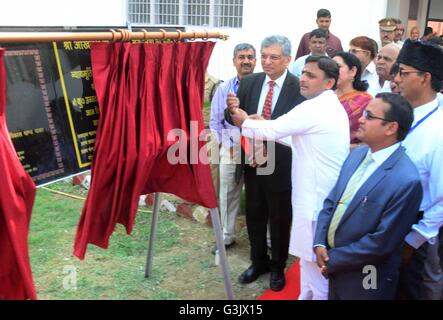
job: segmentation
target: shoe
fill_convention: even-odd
[[[225,244],[225,250],[227,250],[233,247],[236,243],[234,240],[233,242],[229,244]],[[214,256],[215,255],[217,250],[218,250],[216,245],[212,250],[211,252]]]
[[[284,288],[285,284],[285,276],[283,271],[271,271],[270,280],[270,287],[272,291],[280,291]]]
[[[238,281],[242,284],[246,284],[250,283],[254,281],[261,275],[269,272],[270,271],[269,266],[259,267],[255,265],[252,265],[240,275]]]

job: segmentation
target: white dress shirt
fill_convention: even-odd
[[[365,69],[362,74],[361,79],[368,82],[368,84],[373,81],[378,81],[378,76],[376,72],[376,69],[375,64],[372,60]]]
[[[265,121],[246,119],[242,126],[242,134],[248,137],[254,137],[258,139],[277,140],[287,136],[291,136],[292,158],[292,202],[293,214],[290,246],[289,253],[309,261],[315,261],[315,256],[312,249],[313,245],[313,239],[318,214],[323,206],[323,202],[336,182],[342,165],[349,152],[349,141],[350,137],[348,116],[342,105],[333,91],[328,90],[316,97],[305,101],[295,107],[286,114],[274,120]]]
[[[271,108],[273,112],[284,82],[286,78],[288,72],[286,69],[285,72],[278,79],[274,80],[275,83],[273,91],[272,106]],[[266,74],[265,80],[263,84],[260,96],[260,98],[257,110],[257,114],[260,115],[262,114],[263,108],[269,89],[269,83],[272,79],[267,75]]]
[[[383,84],[383,86],[380,86],[379,78],[377,74],[377,77],[372,78],[370,81],[368,81],[369,86],[367,91],[371,96],[375,97],[377,95],[376,94],[384,92],[391,92],[390,83],[390,81],[385,81]]]
[[[400,40],[392,43],[394,44],[398,47],[401,49],[399,50],[401,50],[404,44],[404,41]]]
[[[378,151],[372,154],[370,148],[368,151],[369,154],[371,154],[373,161],[369,164],[364,173],[358,185],[356,186],[354,194],[353,194],[351,199],[353,198],[356,193],[360,188],[378,168],[384,162],[395,152],[398,147],[400,147],[401,143],[400,142]]]
[[[420,175],[421,181],[423,188],[423,199],[420,208],[424,213],[423,218],[418,223],[413,225],[410,233],[406,236],[405,241],[415,248],[417,248],[427,241],[432,244],[435,243],[435,237],[438,235],[439,229],[443,224],[443,116],[443,112],[440,108],[431,115],[411,132],[407,136],[402,144],[406,148],[406,152],[416,166]],[[438,106],[438,99],[435,100],[414,109],[414,121],[412,127],[425,117]]]
[[[311,52],[310,54],[302,56],[297,59],[292,63],[290,64],[289,69],[290,72],[299,78],[300,78],[301,75],[307,58],[313,54]]]

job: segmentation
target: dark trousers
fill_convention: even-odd
[[[292,216],[291,195],[291,189],[280,192],[272,192],[270,186],[266,186],[261,183],[260,178],[246,173],[245,178],[246,212],[246,221],[251,250],[251,259],[253,264],[259,266],[263,266],[270,263],[271,270],[277,271],[285,269],[288,256],[290,232]],[[268,220],[270,224],[271,242],[271,249],[272,255],[271,260],[267,252],[267,244],[266,237]]]
[[[404,300],[419,300],[422,296],[422,290],[424,270],[424,265],[427,253],[428,243],[426,242],[415,251],[412,257],[410,262],[406,265],[402,265],[400,269],[399,280],[397,292],[397,299]]]
[[[439,233],[439,252],[440,264],[443,271],[443,227],[441,227]]]
[[[409,264],[407,265],[402,265],[400,269],[400,275],[397,293],[397,299],[406,300],[435,299],[436,293],[436,289],[438,285],[424,286],[425,281],[432,284],[432,281],[438,281],[431,278],[425,275],[425,264],[429,254],[428,251],[429,244],[427,242],[415,251]],[[441,269],[443,270],[443,226],[439,231],[439,235],[437,236],[438,252],[438,256]],[[443,299],[443,288],[441,288],[441,299]]]

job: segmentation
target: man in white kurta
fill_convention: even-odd
[[[292,147],[292,201],[293,213],[290,246],[290,253],[300,258],[301,274],[301,291],[299,299],[327,299],[328,291],[328,282],[321,274],[320,270],[316,264],[316,259],[313,249],[313,238],[316,227],[317,216],[323,206],[323,202],[336,182],[340,169],[349,151],[349,124],[347,114],[334,92],[338,75],[338,67],[333,60],[327,57],[309,57],[304,68],[300,79],[301,89],[301,94],[308,99],[284,115],[274,120],[263,121],[247,119],[247,114],[235,107],[234,97],[227,99],[236,125],[241,125],[243,136],[254,137],[258,139],[273,140],[288,144]],[[278,140],[289,136],[290,139]]]
[[[410,131],[403,143],[407,154],[415,164],[420,175],[423,187],[423,198],[420,208],[423,217],[413,226],[411,232],[406,236],[403,248],[403,266],[401,271],[397,298],[405,300],[417,299],[436,300],[441,300],[443,292],[443,273],[441,265],[443,258],[439,258],[439,246],[438,239],[443,223],[443,135],[442,129],[443,119],[443,114],[439,100],[438,93],[442,89],[443,69],[443,50],[431,44],[406,40],[398,57],[399,71],[395,79],[399,86],[401,93],[410,103],[414,111],[414,121]]]

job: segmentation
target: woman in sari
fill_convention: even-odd
[[[362,115],[366,107],[373,97],[367,93],[368,83],[361,80],[362,67],[360,61],[355,55],[345,52],[340,52],[333,58],[337,63],[340,70],[336,93],[348,115],[350,126],[351,148],[356,146],[360,142],[356,137],[356,132],[359,126],[358,120]]]

